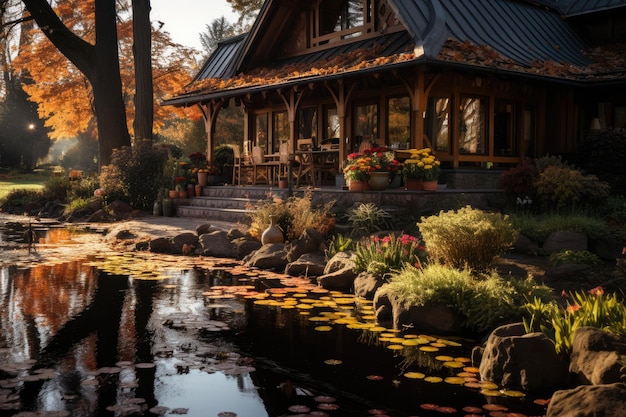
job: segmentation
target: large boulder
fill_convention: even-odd
[[[237,259],[243,259],[259,249],[263,246],[261,242],[258,239],[246,238],[241,237],[231,241],[231,243],[235,245],[237,249]],[[229,239],[232,239],[230,231],[228,234]]]
[[[174,246],[170,238],[164,237],[160,237],[151,240],[148,247],[149,251],[156,253],[174,253]]]
[[[173,253],[181,254],[189,251],[184,248],[191,247],[195,248],[199,245],[198,237],[195,233],[189,232],[184,232],[177,235],[171,238],[173,249]]]
[[[331,290],[348,291],[352,289],[357,274],[353,271],[355,265],[354,262],[354,254],[347,252],[339,252],[330,259],[325,268],[322,275],[317,278],[318,284],[324,288]]]
[[[376,291],[373,302],[378,322],[391,322],[392,327],[398,329],[407,328],[411,328],[412,330],[443,335],[458,334],[462,331],[462,318],[453,310],[445,305],[433,304],[418,306],[405,305],[402,301],[401,297],[389,290],[389,286],[384,284]]]
[[[574,389],[557,391],[552,396],[547,410],[546,417],[626,417],[626,385],[622,383],[613,383],[615,384],[595,385],[583,385]]]
[[[243,261],[246,266],[278,271],[284,271],[284,270],[288,263],[287,256],[284,243],[272,243],[261,246],[260,248],[244,258]]]
[[[583,384],[595,384],[593,385],[621,382],[621,371],[620,369],[623,365],[619,357],[626,357],[626,338],[613,335],[593,327],[581,327],[576,330],[574,336],[569,371],[576,376],[579,382]]]
[[[323,236],[318,230],[307,228],[299,238],[291,242],[286,246],[287,254],[287,259],[289,262],[293,262],[299,259],[302,255],[306,253],[319,252],[323,242]]]
[[[361,272],[354,280],[354,294],[359,297],[362,297],[368,299],[373,299],[376,292],[378,288],[382,286],[386,281],[384,277],[378,276],[368,272]]]
[[[531,391],[554,389],[563,386],[567,380],[567,364],[557,353],[553,343],[545,334],[538,332],[526,334],[523,323],[515,323],[498,327],[488,337],[479,368],[482,379],[493,382],[504,387],[515,388]]]
[[[581,251],[588,249],[588,239],[585,233],[566,231],[558,231],[550,234],[543,244],[542,249],[549,253],[560,252],[564,250]]]
[[[324,255],[319,253],[305,253],[295,261],[288,264],[285,270],[285,273],[292,276],[299,276],[316,277],[323,275],[326,264],[326,261]],[[289,259],[289,254],[287,256]]]
[[[207,223],[203,223],[203,224],[198,225],[195,230],[195,231],[198,236],[202,236],[204,234],[211,233],[220,230],[220,229],[212,225]]]
[[[202,250],[202,255],[225,258],[236,258],[238,254],[238,249],[236,245],[232,243],[225,230],[216,230],[211,232],[202,234],[199,238],[199,242]]]

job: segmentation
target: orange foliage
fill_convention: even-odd
[[[31,40],[20,46],[19,54],[14,63],[15,70],[28,74],[33,83],[23,86],[30,99],[38,104],[38,114],[52,130],[50,136],[54,139],[74,137],[85,132],[96,135],[91,87],[85,76],[58,51],[37,27],[29,33]],[[189,83],[196,68],[192,50],[172,42],[167,32],[153,31],[153,75],[155,103],[154,110],[154,131],[158,132],[168,119],[183,117],[197,119],[202,116],[195,107],[184,109],[159,106],[158,102],[167,92],[179,90]],[[127,123],[131,133],[135,114],[133,102],[134,92],[134,68],[132,50],[132,16],[128,15],[129,2],[125,0],[125,8],[119,12],[118,27],[120,58],[120,68],[123,86],[123,97],[126,103]],[[55,10],[64,24],[85,41],[94,43],[95,25],[94,0],[65,0],[58,3]]]

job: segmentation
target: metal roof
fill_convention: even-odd
[[[487,45],[521,65],[529,65],[533,61],[550,61],[563,62],[579,65],[587,65],[588,61],[581,52],[587,47],[583,40],[561,17],[557,12],[520,1],[488,0],[430,0],[388,0],[397,11],[398,18],[405,24],[412,35],[423,41],[425,56],[436,57],[445,40],[450,37],[462,42],[468,41],[477,45]]]
[[[587,14],[610,10],[626,6],[624,0],[569,0],[569,6],[564,9],[564,17],[572,17]]]
[[[219,43],[216,49],[207,60],[195,77],[193,81],[210,78],[228,78],[235,75],[235,69],[233,65],[235,59],[239,54],[245,40],[246,34],[242,34]]]

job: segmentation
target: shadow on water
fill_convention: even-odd
[[[530,399],[492,397],[458,384],[459,369],[442,364],[469,356],[470,342],[460,343],[414,335],[418,343],[398,344],[408,339],[360,324],[349,317],[371,315],[371,310],[358,311],[360,301],[336,294],[272,293],[271,297],[260,298],[255,291],[269,288],[263,279],[236,278],[222,269],[180,271],[163,280],[141,280],[128,275],[103,272],[85,261],[43,266],[30,269],[5,268],[0,271],[0,416],[146,416],[167,415],[249,417],[302,415],[361,416],[378,412],[393,416],[465,415],[464,406],[482,407],[485,403],[502,404],[516,411],[536,415],[543,414],[543,408],[534,405]],[[456,409],[427,410],[424,405],[432,404]],[[456,384],[436,381],[456,376]],[[420,347],[437,345],[433,352],[424,352]],[[408,379],[407,372],[422,376]]]

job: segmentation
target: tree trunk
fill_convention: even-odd
[[[150,0],[132,0],[133,16],[133,29],[134,47],[133,47],[135,67],[135,82],[136,86],[135,99],[135,108],[134,135],[136,140],[145,139],[152,140],[152,132],[154,115],[153,98],[153,84],[151,58],[151,26],[149,17],[150,11]]]
[[[46,0],[23,0],[24,4],[46,36],[88,79],[93,89],[95,112],[98,125],[99,155],[99,166],[105,165],[110,162],[112,150],[124,146],[130,146],[130,137],[126,123],[125,109],[122,94],[122,86],[119,65],[115,6],[115,2],[110,0],[95,0],[96,20],[96,46],[92,45],[77,36],[66,27],[55,13]]]

